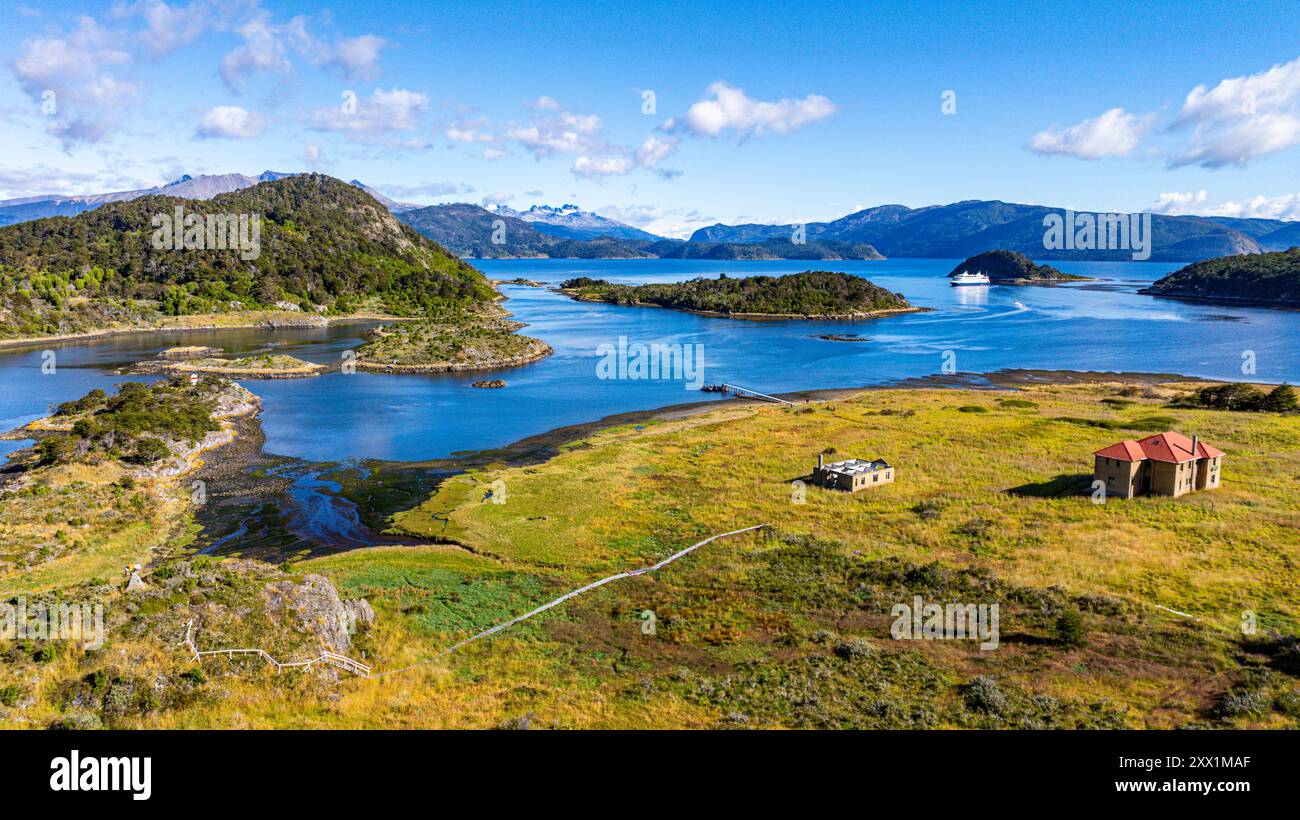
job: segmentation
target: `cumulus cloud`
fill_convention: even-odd
[[[555,98],[544,95],[524,106],[532,112],[525,120],[496,123],[484,118],[464,118],[453,122],[442,131],[449,141],[466,145],[482,145],[482,158],[491,161],[507,157],[513,148],[539,161],[559,157],[572,157],[571,173],[580,178],[597,179],[627,174],[641,167],[668,176],[672,174],[657,167],[662,160],[673,153],[682,138],[669,134],[650,134],[639,147],[617,144],[607,139],[604,122],[597,114],[569,111]]]
[[[219,65],[220,76],[231,90],[239,91],[248,76],[260,73],[289,74],[292,70],[291,55],[306,59],[311,65],[334,72],[347,79],[370,80],[379,75],[379,52],[386,43],[384,39],[372,34],[332,41],[317,37],[310,32],[308,18],[299,15],[283,23],[275,23],[269,12],[260,10],[236,29],[244,43],[225,55]]]
[[[515,195],[505,192],[495,192],[485,195],[480,202],[481,206],[487,208],[494,208],[497,206],[504,205],[513,199]]]
[[[379,72],[378,62],[380,51],[387,43],[384,39],[372,34],[366,34],[357,37],[340,39],[331,46],[327,46],[318,59],[317,64],[334,70],[346,79],[367,80],[377,79]]]
[[[426,95],[405,89],[395,88],[389,90],[375,89],[368,100],[357,102],[354,110],[347,106],[328,107],[319,109],[312,114],[312,126],[315,130],[347,133],[357,140],[366,141],[387,133],[412,131],[417,128],[420,115],[429,109],[429,101]]]
[[[1128,113],[1122,108],[1112,108],[1096,117],[1085,119],[1075,125],[1062,129],[1049,128],[1036,134],[1030,141],[1029,148],[1037,153],[1063,155],[1089,160],[1129,156],[1137,149],[1143,136],[1154,125],[1154,115],[1139,115]]]
[[[73,32],[31,38],[21,45],[18,57],[9,64],[23,92],[43,106],[42,110],[48,118],[47,131],[60,139],[66,148],[78,143],[95,142],[105,137],[117,123],[121,110],[135,100],[136,86],[118,77],[117,71],[131,63],[130,54],[122,48],[122,35],[101,27],[94,18],[82,16]]]
[[[113,12],[114,17],[121,19],[137,16],[144,22],[145,28],[139,35],[150,55],[156,59],[166,55],[192,42],[210,29],[222,30],[226,23],[225,6],[214,5],[206,0],[195,0],[186,5],[170,5],[162,0],[139,0],[134,3],[118,5]]]
[[[804,126],[833,116],[839,108],[825,96],[811,94],[799,99],[784,98],[774,101],[753,100],[741,89],[719,79],[708,87],[706,97],[694,103],[680,120],[671,120],[665,124],[665,130],[684,129],[695,135],[715,137],[729,131],[742,136],[772,134],[787,134]]]
[[[581,156],[576,159],[571,170],[574,175],[586,178],[595,178],[626,174],[634,167],[633,160],[625,156],[607,155],[605,156]]]
[[[1213,87],[1198,85],[1188,93],[1173,129],[1192,127],[1193,131],[1189,146],[1169,162],[1173,167],[1195,164],[1208,168],[1244,166],[1252,160],[1290,148],[1300,142],[1300,58],[1254,74],[1224,79]]]
[[[450,141],[464,143],[493,142],[497,138],[486,130],[491,125],[486,119],[477,119],[475,120],[461,120],[454,122],[444,130],[444,134]]]
[[[247,139],[259,136],[265,129],[265,117],[259,113],[249,111],[239,106],[219,106],[211,109],[206,113],[196,130],[197,136],[204,138],[216,138]]]
[[[1193,192],[1163,192],[1148,210],[1154,213],[1176,215],[1220,216],[1242,218],[1262,218],[1288,220],[1300,220],[1300,194],[1287,194],[1271,197],[1259,195],[1245,201],[1230,200],[1211,203],[1205,190]]]

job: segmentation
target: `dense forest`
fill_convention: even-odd
[[[287,307],[311,312],[347,314],[371,299],[394,314],[420,315],[451,305],[467,305],[492,299],[495,294],[481,273],[396,219],[383,206],[361,190],[325,175],[296,175],[200,201],[154,196],[109,204],[74,217],[52,217],[0,228],[0,337],[76,332],[156,314],[178,315]],[[172,218],[177,208],[204,221],[210,215],[257,215],[260,226],[255,250],[225,242],[228,249],[155,247],[159,218]]]
[[[1255,303],[1300,308],[1300,248],[1293,247],[1286,251],[1221,257],[1194,263],[1169,274],[1140,292],[1151,295],[1230,302]]]
[[[878,287],[865,279],[845,273],[821,271],[809,271],[779,277],[759,276],[743,278],[731,278],[724,275],[717,279],[698,278],[687,282],[630,286],[584,277],[563,281],[562,288],[579,300],[608,302],[618,304],[647,304],[685,310],[731,314],[763,314],[801,316],[847,316],[912,308],[903,295]]]

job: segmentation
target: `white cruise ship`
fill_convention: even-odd
[[[951,286],[990,285],[990,278],[982,272],[972,273],[968,271],[964,271],[950,278]]]

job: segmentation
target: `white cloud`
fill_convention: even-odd
[[[747,96],[743,90],[723,81],[717,81],[709,86],[706,97],[691,105],[681,121],[671,120],[664,125],[666,129],[682,127],[697,135],[716,137],[726,131],[733,131],[741,135],[786,134],[812,123],[828,118],[836,113],[838,107],[824,96],[811,94],[799,99],[784,98],[774,101],[755,100]]]
[[[399,197],[441,197],[475,192],[475,188],[468,184],[438,181],[427,181],[419,184],[390,184],[382,186],[382,191],[389,195]]]
[[[333,46],[328,47],[320,58],[317,64],[333,69],[348,79],[371,80],[376,79],[380,73],[378,64],[379,52],[386,42],[383,38],[370,34],[342,39],[335,42]]]
[[[481,199],[480,204],[484,207],[494,207],[500,205],[504,205],[513,199],[515,195],[505,192],[494,192],[486,195]]]
[[[656,235],[686,239],[698,228],[717,223],[718,219],[693,209],[678,208],[670,209],[649,205],[639,205],[621,206],[610,205],[596,209],[596,213],[607,218],[643,229]]]
[[[1221,216],[1243,218],[1262,218],[1288,220],[1300,220],[1300,194],[1288,194],[1272,197],[1258,195],[1244,202],[1230,200],[1216,203],[1209,203],[1207,191],[1202,190],[1195,192],[1163,192],[1148,210],[1154,213],[1173,215]]]
[[[304,158],[307,168],[312,171],[316,171],[320,164],[322,153],[320,147],[315,143],[308,143],[305,148],[304,153]]]
[[[1187,148],[1170,161],[1173,167],[1196,164],[1209,168],[1245,165],[1255,159],[1284,150],[1300,143],[1300,58],[1257,73],[1222,80],[1212,88],[1199,84],[1187,95],[1173,128],[1194,126],[1192,138]]]
[[[30,38],[23,43],[18,57],[9,64],[22,90],[37,103],[53,103],[53,110],[48,113],[47,131],[60,139],[66,148],[76,143],[97,141],[105,137],[114,127],[123,108],[133,102],[136,90],[134,85],[115,76],[114,69],[130,64],[130,55],[121,46],[121,35],[101,27],[92,17],[80,17],[73,33]]]
[[[478,119],[476,120],[458,120],[447,127],[444,131],[444,135],[450,140],[463,143],[492,142],[498,138],[484,129],[489,127],[488,120]]]
[[[389,90],[375,89],[367,101],[357,103],[355,113],[342,106],[318,109],[312,116],[313,127],[317,130],[347,133],[360,140],[368,140],[385,133],[414,131],[418,125],[419,115],[428,110],[429,102],[427,95],[400,88],[394,88]]]
[[[626,174],[634,167],[632,159],[624,156],[607,155],[594,157],[581,156],[576,159],[571,170],[577,177],[592,178]]]
[[[208,30],[225,28],[224,6],[214,6],[205,0],[195,0],[187,5],[169,5],[161,0],[139,0],[133,4],[118,6],[114,11],[114,16],[120,18],[140,16],[147,27],[139,36],[154,59],[167,55],[192,42]]]
[[[65,171],[42,164],[43,165],[16,167],[0,166],[0,193],[5,199],[45,194],[72,194],[94,189],[100,182],[98,174]]]
[[[554,98],[546,95],[542,95],[535,100],[530,106],[536,109],[541,110],[558,111],[562,110],[562,105]]]
[[[236,30],[244,40],[244,44],[227,53],[220,62],[219,72],[226,85],[233,90],[239,90],[245,77],[250,74],[271,72],[285,74],[293,68],[286,53],[287,48],[283,36],[287,30],[272,25],[269,13],[262,12]]]
[[[347,79],[371,80],[379,75],[378,59],[380,50],[387,43],[384,39],[372,34],[340,39],[333,42],[316,37],[308,29],[308,18],[299,15],[282,24],[274,23],[269,12],[259,11],[236,30],[245,42],[226,54],[221,61],[219,71],[227,86],[235,91],[239,90],[247,76],[258,73],[289,74],[292,70],[291,54],[305,59],[313,66],[333,71]]]
[[[1085,119],[1077,124],[1061,130],[1050,128],[1036,134],[1030,141],[1029,148],[1037,153],[1065,155],[1088,160],[1129,156],[1137,149],[1142,137],[1154,124],[1154,115],[1142,115],[1130,114],[1122,108],[1111,108],[1097,117]]]
[[[1236,120],[1198,126],[1188,147],[1170,162],[1172,167],[1198,164],[1207,168],[1219,168],[1229,166],[1244,167],[1249,161],[1290,148],[1300,142],[1300,118],[1291,114],[1277,113],[1257,114]]]
[[[637,150],[637,161],[643,167],[654,168],[664,159],[674,153],[681,141],[678,137],[650,134]]]
[[[197,136],[205,138],[221,138],[246,139],[259,136],[265,129],[265,117],[259,113],[251,112],[239,106],[218,106],[209,110],[196,130]]]
[[[1222,80],[1211,90],[1203,84],[1196,87],[1188,94],[1179,115],[1178,124],[1199,123],[1210,121],[1236,120],[1259,113],[1268,113],[1291,107],[1300,95],[1300,57],[1288,63],[1276,65],[1263,72]]]

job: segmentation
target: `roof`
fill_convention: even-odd
[[[889,464],[884,459],[876,459],[871,461],[860,459],[848,459],[825,465],[823,469],[833,472],[847,474],[856,474],[874,472],[875,470],[889,468]]]
[[[1174,463],[1183,463],[1199,458],[1213,458],[1225,456],[1223,452],[1203,442],[1197,442],[1197,453],[1193,454],[1193,440],[1177,432],[1168,431],[1144,438],[1137,441],[1126,440],[1097,451],[1093,455],[1128,461],[1150,460]]]

